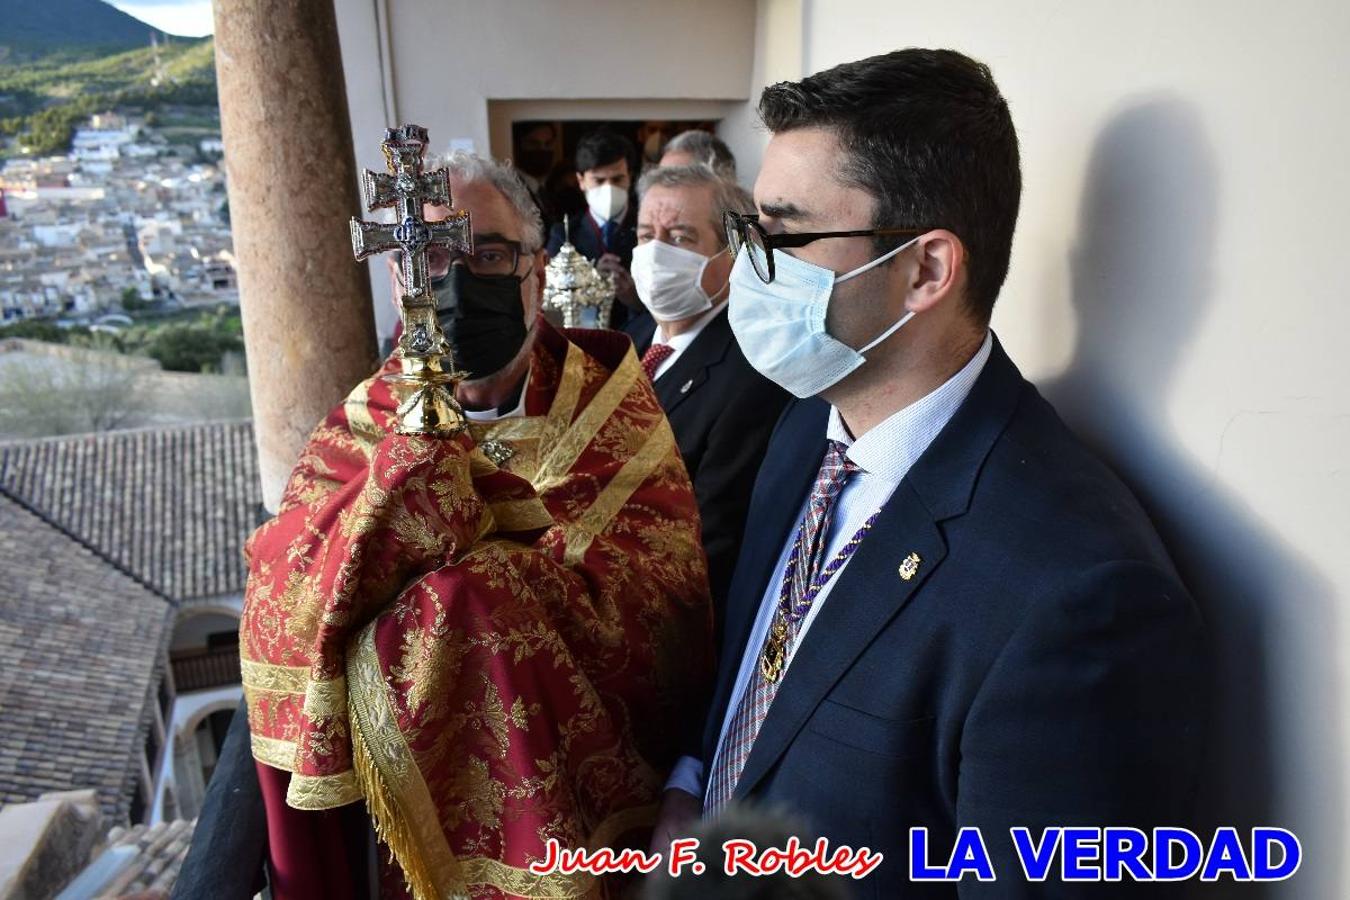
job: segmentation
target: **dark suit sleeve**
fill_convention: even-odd
[[[714,602],[718,640],[725,614],[726,595],[737,559],[755,480],[773,430],[789,396],[776,386],[749,370],[746,364],[746,376],[726,385],[723,395],[706,398],[707,402],[719,404],[721,408],[711,429],[694,477],[694,486],[702,523],[703,544],[708,557],[710,583]]]
[[[555,223],[550,229],[546,246],[546,250],[550,258],[555,257],[564,242],[565,236],[564,227],[562,223]]]
[[[1037,841],[1044,826],[1134,826],[1149,831],[1157,825],[1191,826],[1201,750],[1209,674],[1202,625],[1194,603],[1176,579],[1151,564],[1116,562],[1098,566],[1037,606],[1015,632],[991,668],[972,705],[960,743],[957,825],[979,827],[994,865],[997,882],[961,881],[961,898],[1068,898],[1110,896],[1160,897],[1161,885],[1127,881],[1118,885],[1058,882],[1059,856],[1045,883],[1028,882],[1012,846],[1009,828],[1025,825]]]

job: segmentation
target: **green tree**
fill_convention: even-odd
[[[196,372],[212,372],[219,371],[222,358],[226,352],[244,350],[240,339],[207,326],[180,324],[164,326],[151,335],[143,352],[159,361],[164,369],[173,371]]]
[[[121,296],[121,305],[124,311],[129,312],[134,312],[144,310],[149,304],[141,298],[139,290],[130,286],[123,289]]]
[[[67,332],[51,322],[42,320],[23,320],[0,328],[0,337],[18,338],[42,341],[49,343],[63,344],[67,342]]]

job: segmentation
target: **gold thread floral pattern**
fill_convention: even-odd
[[[711,674],[710,613],[695,501],[666,419],[630,348],[604,333],[571,341],[541,322],[526,394],[526,415],[446,440],[396,436],[388,428],[395,405],[387,383],[373,376],[317,427],[287,487],[280,515],[254,532],[245,551],[251,568],[240,640],[255,758],[293,773],[287,801],[298,808],[321,809],[363,798],[416,896],[599,896],[604,887],[587,877],[537,876],[527,870],[552,837],[571,847],[640,840],[681,737],[695,719],[694,703]],[[516,454],[497,467],[474,446],[489,437],[511,441]]]

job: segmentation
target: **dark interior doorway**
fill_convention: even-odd
[[[624,136],[633,142],[638,157],[634,183],[644,167],[657,164],[666,143],[677,134],[691,128],[714,132],[718,121],[710,119],[685,120],[525,120],[512,123],[512,160],[540,202],[548,226],[565,216],[585,209],[585,199],[577,185],[573,160],[578,142],[586,135],[603,128]]]

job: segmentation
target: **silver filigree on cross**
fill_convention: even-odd
[[[455,210],[443,221],[427,222],[422,211],[425,204],[453,207],[447,170],[422,171],[429,138],[426,128],[408,123],[399,128],[386,130],[382,148],[389,171],[381,174],[367,169],[362,174],[362,189],[368,212],[393,207],[397,213],[395,223],[366,222],[353,218],[350,224],[353,251],[358,261],[379,253],[401,251],[402,294],[400,304],[403,332],[395,355],[401,360],[402,373],[392,379],[411,389],[399,408],[397,431],[407,434],[454,434],[464,429],[463,413],[453,396],[453,386],[462,376],[454,371],[451,349],[438,321],[426,254],[427,248],[438,245],[462,253],[473,252],[469,213]]]

